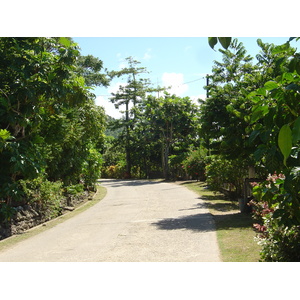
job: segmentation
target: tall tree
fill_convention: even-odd
[[[118,91],[116,93],[112,93],[111,102],[115,104],[115,107],[119,109],[121,105],[125,105],[125,118],[118,121],[118,126],[125,128],[125,134],[123,137],[125,141],[126,163],[126,176],[131,177],[132,158],[131,157],[132,146],[131,137],[137,114],[137,104],[141,102],[144,97],[149,90],[150,81],[147,79],[139,78],[140,74],[147,73],[146,68],[137,66],[141,63],[130,57],[126,58],[128,66],[119,71],[112,71],[109,73],[112,78],[116,77],[127,76],[127,82],[126,86],[120,86]]]
[[[246,54],[246,50],[242,43],[240,43],[235,38],[227,50],[220,49],[219,51],[223,54],[221,62],[215,61],[210,78],[210,84],[205,88],[209,89],[209,97],[201,104],[201,132],[206,142],[206,147],[215,153],[222,153],[230,157],[235,157],[237,154],[246,157],[250,154],[246,150],[246,142],[247,136],[244,131],[248,123],[244,120],[244,116],[249,109],[246,98],[250,91],[256,88],[253,84],[253,79],[258,72],[258,68],[252,64],[252,57]]]

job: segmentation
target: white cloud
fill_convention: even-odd
[[[204,100],[206,99],[206,95],[205,94],[201,94],[196,96],[191,96],[190,98],[195,104],[199,105],[198,99]]]
[[[143,57],[144,60],[150,60],[152,57],[152,55],[150,54],[152,50],[153,49],[148,48]]]
[[[121,117],[122,115],[119,111],[119,110],[115,108],[114,104],[107,98],[109,97],[97,96],[95,100],[95,103],[96,105],[104,107],[105,111],[106,114],[116,119]]]
[[[125,109],[125,105],[121,105],[118,110],[115,108],[115,104],[111,102],[109,98],[112,97],[108,95],[106,96],[97,96],[95,100],[95,103],[96,105],[104,107],[105,111],[106,114],[112,117],[117,119],[122,117],[123,115],[122,113]],[[110,86],[107,91],[109,93],[107,94],[115,93],[119,90],[120,86],[126,86],[127,84],[128,83],[121,82],[117,82]],[[129,105],[129,110],[132,106],[133,105]]]
[[[121,62],[118,67],[119,69],[120,70],[121,70],[127,67],[127,64],[125,62]]]
[[[122,53],[117,53],[116,56],[119,63],[118,67],[120,71],[121,69],[122,71],[122,69],[127,67],[127,60],[126,62],[125,58],[122,57]]]
[[[115,93],[119,90],[120,86],[126,86],[127,84],[128,83],[120,82],[116,82],[116,83],[108,88],[108,93]]]
[[[167,87],[171,86],[171,87],[168,91],[168,93],[177,95],[178,96],[182,96],[188,89],[188,85],[186,84],[184,84],[184,77],[182,73],[163,73],[162,78],[163,86]]]

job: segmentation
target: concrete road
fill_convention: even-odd
[[[121,180],[103,179],[100,184],[107,188],[107,194],[105,198],[94,206],[80,214],[48,230],[19,243],[10,248],[0,252],[0,261],[61,262],[71,261],[76,262],[213,262],[221,261],[217,242],[214,222],[212,217],[197,194],[180,185],[162,182],[153,182],[145,180]]]

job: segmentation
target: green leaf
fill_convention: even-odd
[[[10,132],[8,130],[4,129],[0,129],[0,139],[7,140],[10,136]]]
[[[230,47],[231,41],[231,37],[218,37],[218,39],[224,49],[228,49],[229,45]]]
[[[288,81],[293,81],[294,79],[294,74],[289,72],[286,72],[282,74],[282,78]]]
[[[208,41],[211,48],[214,49],[214,47],[217,43],[218,41],[217,37],[208,37]]]
[[[267,89],[265,88],[260,88],[256,90],[256,94],[258,95],[267,96]]]
[[[284,44],[276,46],[272,51],[272,54],[276,54],[284,52],[290,48],[290,46],[289,42],[287,42]]]
[[[272,90],[278,88],[278,84],[275,82],[273,81],[269,81],[265,83],[264,86],[266,89],[267,90]]]
[[[70,47],[71,43],[71,42],[68,38],[64,37],[60,37],[59,42],[61,44],[66,47]]]
[[[257,96],[253,96],[250,98],[253,103],[256,104],[257,104],[262,101],[261,97]]]
[[[295,71],[297,63],[297,58],[293,57],[295,58],[292,58],[288,66],[289,70],[289,72],[291,72]]]
[[[260,131],[259,130],[255,130],[250,134],[249,139],[249,143],[253,143],[253,142],[260,133]]]
[[[293,144],[295,144],[299,139],[300,141],[300,117],[298,117],[295,122],[292,130],[292,136]]]
[[[258,105],[253,107],[253,111],[251,117],[251,123],[254,123],[259,119],[265,116],[269,111],[269,109],[267,105]]]
[[[290,128],[289,124],[286,124],[282,126],[279,132],[278,139],[278,145],[284,157],[284,164],[286,167],[286,161],[290,154],[292,149],[292,131]]]
[[[297,72],[300,76],[300,63],[299,58],[295,66],[296,73]]]
[[[258,162],[262,159],[265,154],[266,152],[267,154],[268,148],[263,144],[262,144],[258,146],[254,153],[254,157],[257,162]]]

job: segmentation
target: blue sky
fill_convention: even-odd
[[[212,50],[208,45],[207,36],[271,36],[272,38],[263,38],[263,41],[279,44],[283,43],[288,39],[284,38],[279,39],[274,36],[295,36],[299,34],[297,2],[292,0],[285,11],[284,6],[269,0],[252,0],[251,5],[242,5],[236,0],[203,2],[186,0],[182,3],[168,0],[160,1],[155,0],[150,3],[131,1],[95,1],[87,0],[83,3],[76,4],[65,1],[53,0],[42,13],[38,13],[31,7],[38,7],[37,0],[19,1],[4,1],[2,9],[5,13],[0,20],[0,36],[50,36],[83,37],[74,39],[81,46],[83,55],[91,54],[101,59],[104,63],[104,67],[110,70],[118,70],[126,57],[132,56],[151,72],[149,76],[152,82],[162,85],[173,85],[172,93],[193,98],[205,95],[203,87],[205,83],[204,75],[210,73],[213,61],[221,59],[219,53]],[[117,112],[107,98],[111,91],[115,91],[118,83],[115,79],[108,89],[97,88],[94,93],[98,95],[96,103],[104,106],[108,114],[118,116]],[[257,54],[256,38],[239,38],[245,45],[250,54]],[[10,12],[14,12],[13,19]]]
[[[119,70],[125,66],[125,58],[131,56],[142,63],[138,66],[146,67],[149,74],[143,74],[143,78],[149,78],[154,85],[167,86],[173,86],[169,92],[183,97],[188,96],[193,99],[204,98],[206,93],[203,87],[206,83],[205,79],[205,75],[210,73],[214,60],[221,60],[221,55],[218,51],[214,51],[209,47],[207,37],[73,37],[74,41],[80,45],[82,55],[86,55],[90,54],[97,57],[103,61],[104,67],[110,70]],[[108,88],[98,87],[93,91],[97,95],[96,104],[104,107],[107,114],[117,118],[120,114],[109,100],[110,92],[116,92],[120,84],[125,84],[126,77],[123,80],[120,78],[113,80]],[[256,43],[257,37],[248,37],[246,38],[238,38],[244,45],[250,55],[254,56],[259,53],[259,48]],[[288,37],[273,37],[265,38],[261,37],[262,41],[277,44],[281,44],[287,41]]]

